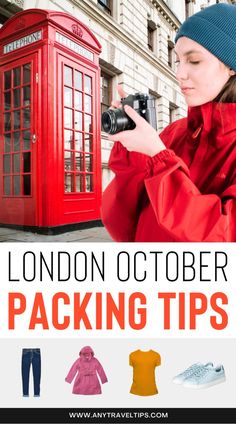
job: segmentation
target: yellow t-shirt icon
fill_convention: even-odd
[[[136,350],[129,355],[129,363],[133,368],[133,382],[130,391],[130,393],[142,396],[149,396],[154,395],[158,393],[158,391],[155,380],[155,368],[161,364],[161,358],[159,353],[152,350],[146,351]]]

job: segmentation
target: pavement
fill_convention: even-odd
[[[112,240],[105,228],[97,226],[99,227],[93,227],[93,228],[77,230],[68,232],[62,234],[54,235],[43,235],[16,229],[12,229],[4,227],[0,227],[0,242],[9,242],[13,243],[18,242],[112,242]]]

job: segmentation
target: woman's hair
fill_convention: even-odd
[[[223,87],[219,94],[217,96],[214,100],[215,102],[224,103],[236,103],[236,75],[232,75]]]

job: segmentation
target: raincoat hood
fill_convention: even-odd
[[[90,346],[86,346],[82,348],[79,353],[80,357],[83,361],[89,361],[94,357],[94,353],[93,349]]]

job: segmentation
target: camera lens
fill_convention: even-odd
[[[128,129],[132,129],[136,126],[135,125],[131,119],[126,115],[123,109],[117,109],[111,110],[113,109],[111,109],[107,111],[102,114],[102,126],[104,131],[110,134],[115,134],[121,131],[123,131]]]
[[[113,134],[114,128],[114,123],[115,125],[114,118],[112,111],[107,111],[102,114],[102,126],[103,130],[107,133]]]

